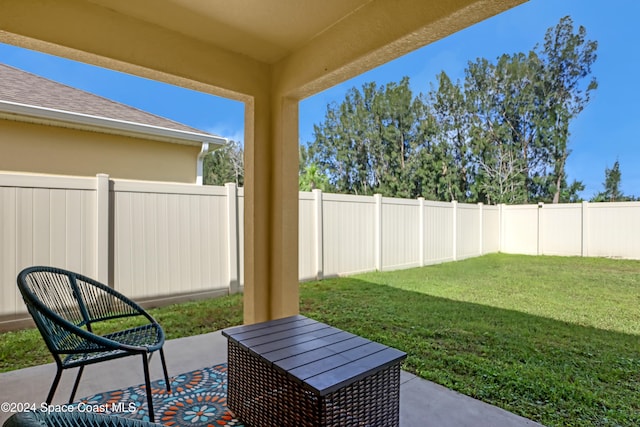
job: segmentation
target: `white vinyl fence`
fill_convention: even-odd
[[[106,175],[88,178],[0,173],[0,323],[23,317],[25,309],[16,286],[16,277],[20,270],[30,265],[50,265],[77,271],[111,285],[128,296],[142,300],[178,299],[187,295],[216,295],[239,291],[242,280],[243,235],[240,219],[243,215],[243,190],[231,185],[216,187],[138,181],[112,180]]]
[[[606,257],[633,259],[640,259],[640,202],[595,203],[584,202],[573,204],[562,204],[552,205],[546,204],[532,205],[502,206],[501,239],[500,252],[520,254]]]
[[[243,285],[243,189],[231,184],[217,187],[110,179],[106,174],[91,178],[0,173],[0,327],[25,316],[25,309],[15,285],[16,276],[22,268],[32,265],[52,265],[77,271],[107,283],[129,296],[146,301],[171,301],[196,295],[206,296],[238,292]],[[316,191],[299,193],[299,278],[305,280],[369,271],[401,269],[467,258],[500,251],[508,253],[620,257],[640,259],[640,202],[554,205],[494,206],[386,198],[379,196],[354,196],[323,193]]]
[[[498,251],[499,238],[498,233],[499,207],[479,204],[464,204],[426,201],[421,198],[417,200],[398,199],[375,196],[357,196],[333,194],[325,194],[315,189],[312,193],[300,193],[299,216],[299,276],[302,280],[357,273],[366,271],[403,269],[465,258]]]

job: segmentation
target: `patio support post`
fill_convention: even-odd
[[[287,97],[262,94],[246,104],[245,113],[245,271],[244,304],[244,323],[249,324],[299,314],[298,271],[298,101]]]

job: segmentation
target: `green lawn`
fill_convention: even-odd
[[[301,313],[405,351],[409,355],[403,368],[420,376],[549,426],[640,426],[640,262],[589,258],[535,257],[496,254],[458,262],[402,271],[364,274],[350,277],[301,284]],[[234,296],[183,305],[180,310],[170,307],[152,310],[167,330],[170,338],[210,331],[241,322],[241,297]],[[0,370],[7,370],[51,360],[36,334],[29,331],[0,335]]]

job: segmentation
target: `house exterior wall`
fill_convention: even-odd
[[[114,178],[189,183],[196,183],[196,164],[199,147],[154,141],[125,136],[115,135],[0,119],[0,170],[20,172],[58,174],[80,176],[94,176],[99,173],[105,173]]]

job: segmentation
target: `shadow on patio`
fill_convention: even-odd
[[[539,426],[539,424],[419,378],[403,371],[401,377],[400,426],[474,427]],[[206,334],[167,341],[165,345],[169,374],[171,377],[201,368],[227,362],[227,342],[220,332]],[[121,389],[144,382],[138,358],[125,358],[88,367],[80,384],[77,395],[85,397],[107,391]],[[0,374],[0,402],[34,403],[38,406],[44,400],[51,381],[55,373],[55,364],[48,364]],[[53,404],[63,404],[71,389],[74,376],[74,372],[68,372],[63,375],[59,389]],[[154,358],[151,362],[151,372],[152,380],[162,378],[162,374],[159,359]],[[0,411],[0,422],[3,422],[12,414]]]

